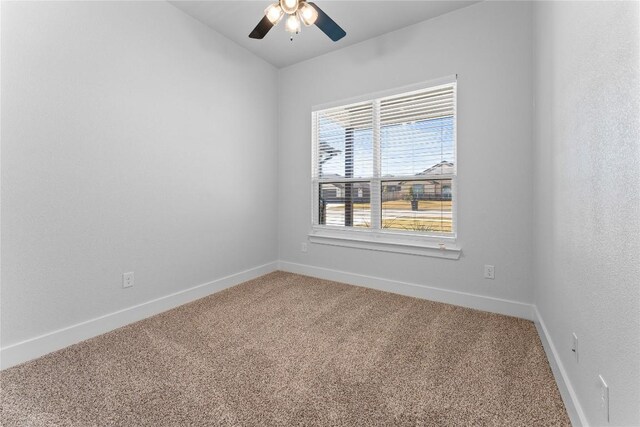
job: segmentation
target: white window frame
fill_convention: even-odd
[[[311,211],[311,230],[308,236],[310,242],[320,244],[435,257],[450,259],[459,259],[462,250],[457,244],[457,209],[458,205],[457,152],[457,75],[439,79],[340,101],[314,106],[312,110],[312,167],[311,192],[312,196]],[[344,107],[362,102],[373,101],[374,114],[373,125],[374,139],[379,141],[378,110],[381,99],[403,94],[452,84],[454,88],[454,125],[453,129],[454,145],[454,174],[439,175],[438,178],[451,179],[452,209],[452,233],[431,233],[427,234],[384,229],[350,227],[349,228],[319,224],[319,184],[326,181],[318,178],[317,163],[318,150],[315,132],[317,125],[315,112],[338,107]],[[381,179],[379,144],[373,143],[373,178],[353,178],[331,179],[330,182],[369,182],[371,198],[371,224],[380,223],[379,194],[382,181],[420,181],[426,178],[409,176]]]

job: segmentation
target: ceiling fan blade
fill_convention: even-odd
[[[313,2],[308,2],[308,4],[315,8],[318,13],[318,16],[316,20],[315,25],[321,30],[330,38],[335,42],[346,36],[346,32],[334,21]]]
[[[249,35],[250,38],[257,39],[263,39],[265,36],[274,25],[265,15]]]

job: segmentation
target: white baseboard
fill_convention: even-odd
[[[146,318],[217,292],[277,270],[278,262],[272,262],[168,295],[111,313],[10,345],[0,349],[0,369],[4,369],[36,358],[79,342],[102,334],[126,325]]]
[[[574,389],[572,386],[567,373],[550,336],[543,320],[535,304],[533,307],[535,318],[534,322],[538,331],[544,349],[548,359],[566,409],[573,426],[578,427],[588,427],[588,422],[580,404]]]
[[[440,302],[485,311],[531,320],[535,319],[532,305],[520,302],[445,289],[422,285],[391,280],[302,264],[280,261],[279,269],[284,271],[366,287],[388,292]]]

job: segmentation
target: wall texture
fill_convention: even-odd
[[[4,346],[197,285],[277,259],[276,231],[277,155],[277,70],[165,2],[2,2],[2,342]],[[135,287],[121,289],[122,272],[135,271]]]
[[[531,5],[527,3],[483,2],[281,70],[280,76],[279,205],[279,250],[280,260],[378,277],[530,303],[533,297],[530,260],[532,252],[532,189],[531,138],[532,96]],[[417,256],[311,244],[307,253],[300,252],[301,242],[306,241],[311,224],[311,154],[310,131],[312,106],[435,79],[458,73],[458,227],[462,258],[456,261]],[[496,280],[483,280],[483,264],[495,264]]]
[[[640,426],[640,111],[639,2],[536,2],[534,7],[536,120],[535,133],[535,302],[590,425],[605,425],[599,401],[598,375],[602,374],[610,388],[610,425]],[[572,331],[579,337],[579,363],[575,362],[570,347]]]

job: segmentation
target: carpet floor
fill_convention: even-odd
[[[282,272],[276,272],[1,372],[0,377],[2,411],[0,421],[1,426],[274,426],[301,425],[370,426],[571,426],[533,323],[529,321]]]

